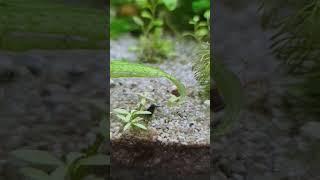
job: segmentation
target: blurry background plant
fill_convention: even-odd
[[[24,176],[31,180],[81,180],[85,178],[90,176],[92,180],[99,180],[103,179],[91,175],[96,173],[99,168],[102,174],[106,172],[106,167],[110,164],[110,160],[108,155],[99,152],[101,147],[105,143],[108,138],[109,134],[107,128],[107,119],[103,118],[100,123],[96,137],[95,142],[79,152],[71,152],[59,158],[50,153],[46,151],[34,150],[21,149],[11,152],[11,155],[16,158],[25,162],[30,163],[30,166],[21,168],[20,171]]]
[[[299,80],[298,82],[290,83],[288,91],[287,104],[290,110],[297,109],[296,113],[305,113],[318,117],[320,114],[320,61],[320,35],[319,31],[320,27],[320,0],[309,0],[301,1],[297,0],[289,1],[284,0],[274,1],[263,1],[260,8],[262,27],[263,27],[274,32],[271,39],[274,43],[270,47],[273,53],[281,62],[283,66],[289,74]],[[305,121],[305,119],[301,119],[301,121]]]
[[[189,20],[189,24],[194,25],[193,32],[187,32],[183,33],[184,38],[185,37],[189,36],[196,40],[197,44],[196,52],[197,56],[193,62],[193,71],[195,75],[195,77],[199,84],[202,88],[202,92],[200,94],[203,98],[208,99],[209,99],[210,91],[210,63],[211,59],[210,50],[210,15],[210,10],[206,10],[202,15],[196,15],[191,19]]]
[[[164,10],[172,11],[176,8],[177,4],[177,0],[135,0],[136,5],[141,9],[141,13],[137,16],[133,16],[134,21],[140,28],[142,33],[139,40],[138,45],[132,49],[137,52],[139,61],[143,62],[154,63],[161,62],[163,59],[171,57],[174,55],[173,50],[173,45],[171,41],[165,38],[163,33],[164,29]]]
[[[169,9],[165,10],[166,6],[161,5],[159,8],[161,12],[161,17],[163,21],[162,27],[164,31],[173,33],[178,36],[180,34],[184,31],[189,30],[193,30],[193,25],[191,25],[187,22],[192,18],[194,14],[202,14],[210,8],[210,0],[176,0],[175,3],[171,3],[175,1],[162,1],[167,3],[168,6],[171,6],[172,10]],[[111,16],[111,23],[119,20],[119,22],[115,23],[114,28],[111,24],[111,35],[116,34],[118,35],[111,38],[115,38],[125,33],[131,33],[135,35],[142,33],[142,29],[138,28],[138,27],[130,17],[139,15],[144,9],[136,3],[136,0],[121,0],[117,1],[113,0],[111,2],[111,9],[113,12]],[[131,27],[125,31],[122,27]],[[122,24],[121,28],[120,24]]]
[[[96,8],[92,6],[87,6],[75,4],[69,4],[61,0],[2,0],[0,3],[0,48],[5,50],[22,51],[33,49],[62,49],[104,49],[101,42],[105,41],[107,37],[105,32],[106,26],[106,18],[104,9]],[[94,2],[98,4],[98,0]],[[103,0],[100,4],[103,4]]]

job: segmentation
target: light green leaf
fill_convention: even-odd
[[[147,127],[142,124],[138,123],[133,123],[133,125],[142,129],[147,130]]]
[[[207,22],[202,22],[198,23],[198,26],[207,26],[208,25]]]
[[[153,18],[150,12],[146,11],[142,11],[141,14],[141,16],[145,18],[152,19]]]
[[[133,20],[136,24],[140,26],[144,26],[144,23],[142,19],[136,16],[135,17],[134,15]]]
[[[63,162],[54,156],[45,151],[33,150],[16,150],[11,153],[13,156],[19,159],[29,162],[37,164],[46,165],[54,165],[58,166],[62,164],[63,164]]]
[[[138,111],[134,114],[139,115],[144,115],[153,114],[149,111]]]
[[[121,115],[116,115],[117,117],[125,122],[129,122],[130,118],[129,121],[125,116]]]
[[[193,24],[191,25],[196,24],[193,20],[189,20],[189,24]]]
[[[124,126],[123,131],[127,131],[131,126],[131,123],[128,123]]]
[[[126,122],[129,122],[131,120],[132,114],[130,113],[124,118],[126,118]]]
[[[210,10],[208,10],[204,13],[204,17],[208,20],[210,19]]]
[[[23,175],[33,180],[50,180],[49,177],[49,175],[45,172],[41,170],[33,168],[25,167],[27,168],[21,168],[20,171]]]
[[[144,8],[148,6],[148,0],[135,0],[137,5],[142,8]]]
[[[166,7],[171,11],[175,10],[177,6],[178,0],[162,0]]]
[[[59,167],[54,170],[50,175],[50,180],[61,180],[65,179],[67,172],[67,167],[63,165]]]
[[[88,166],[105,166],[110,164],[110,160],[109,156],[102,154],[96,154],[98,155],[91,156],[87,158],[83,159],[82,158],[79,162],[79,166],[83,165]]]
[[[117,108],[113,110],[115,113],[120,114],[129,114],[129,111],[128,111],[124,109],[121,109]]]
[[[144,78],[148,78],[146,77],[152,78],[156,78],[163,77],[168,79],[176,85],[179,91],[181,97],[185,97],[186,93],[185,87],[182,83],[172,76],[157,68],[149,66],[142,64],[138,64],[130,63],[125,61],[121,61],[115,60],[117,61],[111,61],[110,66],[110,72],[111,78],[138,78],[136,77]]]
[[[198,22],[200,19],[201,18],[197,15],[193,17],[193,22]]]
[[[163,24],[163,20],[158,19],[154,21],[153,20],[153,24],[156,26],[162,26]]]
[[[198,30],[197,30],[195,34],[197,35],[195,36],[201,36],[199,37],[206,36],[209,32],[207,28],[202,28]]]
[[[133,123],[143,120],[143,118],[139,117],[136,118],[131,121]]]

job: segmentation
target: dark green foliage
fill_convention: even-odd
[[[283,0],[281,1],[266,1],[261,5],[262,19],[262,26],[276,31],[271,38],[273,42],[271,48],[275,56],[280,59],[289,74],[301,80],[300,82],[295,83],[290,86],[289,95],[290,99],[297,99],[293,102],[297,109],[304,110],[298,112],[304,112],[318,116],[320,113],[320,86],[319,88],[320,80],[320,31],[320,0],[290,1]]]
[[[6,0],[0,3],[0,49],[19,50],[24,50],[38,48],[42,49],[69,48],[84,48],[91,49],[102,48],[97,44],[106,39],[106,16],[104,11],[92,8],[68,6],[62,3],[57,3],[57,1],[43,0]],[[70,38],[71,36],[78,37],[74,39]],[[79,41],[78,39],[84,39]]]
[[[225,106],[225,112],[222,120],[219,125],[215,125],[212,132],[213,138],[217,138],[223,135],[229,131],[232,127],[234,123],[238,118],[241,111],[243,107],[245,99],[244,98],[244,93],[239,78],[224,65],[218,58],[213,61],[213,79],[215,83],[217,88],[223,99]],[[213,101],[215,100],[215,97],[212,97]]]
[[[169,11],[174,11],[177,5],[177,0],[135,0],[137,5],[141,10],[140,16],[134,16],[133,19],[136,24],[141,28],[142,34],[140,37],[138,45],[134,49],[138,55],[138,59],[143,62],[156,63],[160,62],[164,59],[172,57],[173,53],[173,45],[170,40],[166,40],[163,33],[164,31],[164,18],[162,14]],[[160,8],[165,8],[165,12],[163,9]]]
[[[211,58],[210,51],[210,43],[208,42],[210,38],[209,29],[210,31],[210,12],[208,9],[202,16],[196,15],[188,22],[194,26],[194,32],[188,32],[183,34],[186,36],[190,36],[194,38],[197,42],[199,47],[197,50],[197,58],[194,60],[193,65],[193,71],[198,82],[202,88],[202,92],[201,94],[204,98],[209,99],[210,91],[210,62]],[[206,20],[201,20],[201,17],[205,19]]]
[[[192,2],[192,10],[197,13],[200,13],[208,9],[210,9],[210,0],[196,0]]]
[[[134,22],[130,19],[126,18],[111,18],[110,27],[111,25],[110,32],[110,37],[112,38],[116,38],[123,34],[130,32],[131,32],[138,29],[138,28]]]
[[[202,87],[202,96],[205,98],[209,99],[210,91],[210,44],[208,43],[203,43],[200,48],[199,52],[198,53],[198,59],[196,59],[193,63],[193,70],[195,74],[195,76],[197,80]]]
[[[100,122],[99,127],[99,131],[96,135],[95,142],[79,152],[71,152],[59,158],[56,157],[50,153],[45,151],[33,150],[21,149],[11,152],[11,155],[20,160],[30,163],[30,166],[21,168],[20,171],[23,175],[31,180],[81,180],[94,172],[98,168],[102,168],[104,172],[106,167],[110,164],[109,156],[101,153],[99,153],[100,149],[105,143],[108,138],[109,134],[107,127],[107,119],[103,118]],[[37,169],[40,167],[34,168],[35,165],[42,165],[44,169]],[[48,169],[45,167],[50,167],[51,170],[48,173]],[[97,180],[100,178],[96,178]]]

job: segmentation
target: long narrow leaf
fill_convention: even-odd
[[[32,168],[26,167],[28,168],[22,168],[20,171],[23,175],[31,179],[32,180],[50,180],[49,177],[49,175],[43,171],[38,169]]]
[[[162,78],[160,77],[166,78],[176,85],[180,94],[180,97],[184,97],[186,95],[186,91],[184,86],[182,83],[172,76],[157,68],[140,64],[131,63],[124,61],[114,60],[116,61],[111,61],[110,68],[110,72],[111,78]]]
[[[54,156],[45,151],[33,150],[16,150],[11,153],[13,156],[19,159],[29,162],[37,164],[46,165],[54,165],[58,166],[62,164],[63,164],[63,162]]]
[[[244,94],[241,85],[240,81],[237,77],[236,75],[226,68],[224,64],[222,64],[219,60],[215,60],[214,62],[214,66],[213,77],[217,85],[217,87],[223,98],[226,105],[225,113],[223,118],[222,123],[218,128],[213,130],[213,136],[216,137],[221,135],[228,131],[232,126],[233,122],[237,119],[244,103]]]

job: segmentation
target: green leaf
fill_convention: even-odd
[[[198,22],[200,19],[201,18],[197,15],[193,17],[193,22]]]
[[[192,20],[189,20],[189,24],[195,24],[197,23]]]
[[[201,36],[199,37],[206,36],[209,32],[207,28],[202,28],[198,30],[197,30],[195,34],[197,35],[195,36]]]
[[[143,120],[143,118],[139,117],[136,118],[131,121],[133,123]]]
[[[117,117],[125,122],[129,122],[130,118],[129,121],[125,116],[121,115],[116,115]]]
[[[128,122],[131,120],[132,114],[130,112],[125,118],[127,123]]]
[[[67,155],[66,159],[68,164],[71,164],[72,163],[79,158],[85,155],[85,154],[78,152],[71,152]]]
[[[45,151],[33,150],[15,150],[17,151],[13,151],[11,154],[17,158],[25,161],[37,164],[48,165],[54,165],[58,166],[62,164],[63,164],[63,162],[54,156]]]
[[[117,61],[111,61],[110,68],[110,72],[111,78],[138,78],[136,77],[144,78],[148,78],[146,77],[153,78],[158,78],[163,77],[168,79],[176,85],[180,94],[181,97],[185,97],[186,93],[185,87],[182,83],[172,76],[157,68],[149,66],[142,64],[138,64],[130,63],[125,61],[121,61],[115,60]]]
[[[105,166],[110,164],[110,160],[109,156],[102,154],[96,154],[98,155],[91,156],[87,158],[83,159],[82,158],[79,162],[80,167],[81,165],[90,166]]]
[[[108,138],[108,128],[107,130],[108,124],[107,117],[105,117],[100,121],[99,126],[99,130],[100,134],[104,136],[106,138]]]
[[[137,5],[142,8],[144,8],[148,6],[148,0],[135,0]]]
[[[50,175],[50,180],[61,180],[65,179],[65,178],[67,174],[67,167],[64,165],[63,165],[59,167],[54,170]]]
[[[25,167],[27,168],[21,168],[20,171],[23,175],[33,180],[50,180],[49,177],[49,175],[45,172],[41,170],[33,168]]]
[[[142,19],[136,16],[135,17],[134,15],[133,20],[136,24],[140,26],[144,26],[144,23]]]
[[[124,126],[123,131],[127,131],[131,126],[131,123],[128,123]]]
[[[208,25],[207,22],[200,22],[199,21],[198,26],[207,26]]]
[[[153,20],[153,24],[156,26],[162,26],[163,24],[163,20],[158,19],[154,21]]]
[[[208,9],[210,9],[210,1],[208,0],[195,0],[192,4],[192,8],[194,12],[198,12]]]
[[[210,10],[208,10],[204,13],[204,17],[208,20],[210,19]]]
[[[133,125],[142,129],[147,130],[147,127],[142,124],[138,123],[133,123]]]
[[[150,12],[146,11],[142,11],[141,16],[145,18],[152,19],[153,19],[153,18]]]
[[[178,0],[162,0],[166,7],[171,11],[175,10],[177,6]]]
[[[124,109],[121,109],[117,108],[112,111],[116,112],[118,114],[129,114],[129,111],[128,111]]]
[[[139,115],[144,115],[153,114],[149,111],[138,111],[134,114]]]

